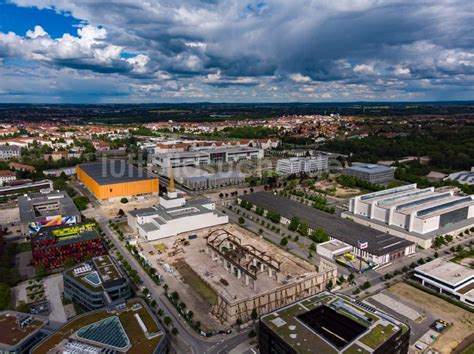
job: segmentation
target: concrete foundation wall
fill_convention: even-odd
[[[235,324],[238,319],[244,322],[250,321],[253,309],[256,309],[258,315],[260,316],[276,309],[287,305],[314,294],[324,291],[328,282],[332,279],[334,285],[337,277],[337,268],[332,264],[327,261],[321,260],[321,265],[318,272],[308,274],[302,279],[250,298],[234,301],[230,301],[219,294],[216,304],[212,307],[212,314],[224,323],[231,324]]]

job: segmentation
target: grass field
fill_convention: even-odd
[[[207,302],[212,306],[216,303],[217,299],[217,294],[205,281],[201,279],[195,271],[182,259],[178,259],[174,264],[174,266],[182,276],[185,283],[186,283],[199,295]]]

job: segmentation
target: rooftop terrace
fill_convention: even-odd
[[[401,329],[405,331],[409,328],[396,320],[390,321],[388,316],[382,316],[378,310],[368,307],[364,308],[354,303],[350,297],[324,292],[280,309],[261,317],[261,321],[266,325],[299,353],[314,353],[314,349],[318,347],[318,352],[330,354],[335,353],[371,353]]]
[[[74,318],[61,328],[54,334],[33,348],[32,353],[37,354],[46,354],[49,350],[58,346],[64,339],[73,338],[81,341],[81,338],[86,338],[93,341],[95,346],[112,349],[116,343],[117,346],[126,345],[127,349],[127,353],[135,354],[152,353],[163,338],[163,334],[153,316],[142,300],[135,299],[129,301],[123,309],[111,311],[101,310],[84,314]],[[115,339],[114,335],[120,336],[118,329],[123,329],[123,333],[128,337],[128,341],[119,339]],[[137,319],[137,314],[146,329],[146,333]],[[107,332],[102,330],[107,327],[111,332],[111,336],[107,336]]]

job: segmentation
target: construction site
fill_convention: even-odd
[[[279,247],[236,225],[229,224],[222,227],[216,227],[190,234],[183,234],[177,237],[172,237],[156,242],[141,244],[144,256],[151,262],[164,277],[171,289],[174,282],[181,289],[180,294],[189,304],[193,304],[197,316],[203,319],[211,314],[212,319],[224,324],[235,324],[238,320],[245,322],[252,318],[252,313],[260,315],[308,296],[323,291],[330,280],[335,282],[337,274],[337,267],[322,258],[316,266],[285,251]],[[199,303],[208,305],[199,306]]]

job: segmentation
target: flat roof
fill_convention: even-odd
[[[375,351],[379,346],[398,333],[400,329],[407,330],[406,326],[399,321],[366,304],[361,305],[350,297],[340,294],[323,292],[261,316],[260,321],[299,353],[314,353],[316,347],[320,353],[367,353]]]
[[[430,276],[438,279],[453,286],[454,286],[467,280],[474,277],[474,270],[457,263],[451,262],[444,258],[437,258],[432,261],[419,266],[415,268],[415,272],[423,273]]]
[[[156,179],[158,178],[143,168],[138,168],[124,160],[108,160],[108,161],[88,163],[78,165],[79,168],[96,182],[100,185],[105,185],[139,181]]]
[[[65,274],[79,282],[91,290],[100,291],[104,288],[108,288],[123,284],[127,281],[110,257],[107,255],[94,257],[91,262],[84,262],[74,266],[74,267],[67,270]],[[97,277],[93,274],[97,274],[100,278],[98,282],[91,282],[90,277]],[[75,270],[78,270],[82,268],[83,272],[75,274]],[[89,266],[92,262],[93,267]]]
[[[74,336],[80,329],[108,318],[117,316],[123,329],[130,341],[130,347],[126,352],[143,353],[152,353],[158,345],[164,336],[164,334],[151,312],[143,301],[139,299],[131,299],[123,309],[107,310],[100,310],[86,313],[75,317],[67,323],[52,335],[41,342],[32,349],[32,353],[37,354],[47,354],[50,350],[59,347],[62,341]],[[147,333],[144,332],[135,315],[139,316],[147,330]],[[94,346],[107,347],[106,345],[102,346],[95,342]]]
[[[35,332],[43,327],[48,323],[47,319],[37,316],[14,311],[2,311],[0,314],[0,344],[3,348],[1,349],[10,348],[16,346]],[[26,319],[28,317],[32,318],[30,322],[22,328],[18,325],[18,320]]]
[[[384,165],[370,164],[353,164],[353,165],[346,168],[347,170],[351,170],[368,173],[378,173],[383,172],[394,171],[394,169],[390,167]]]
[[[365,250],[370,253],[379,256],[398,251],[414,244],[413,242],[375,230],[340,217],[319,210],[287,198],[268,192],[257,192],[241,196],[241,198],[267,210],[273,211],[288,219],[297,216],[300,220],[308,223],[309,227],[313,229],[322,228],[332,237],[358,248],[358,241],[368,242],[368,246]]]
[[[48,216],[55,216],[59,215],[64,216],[75,216],[80,215],[80,213],[73,201],[65,192],[58,191],[54,191],[46,194],[42,193],[30,193],[26,196],[19,196],[17,200],[20,214],[20,219],[22,223],[29,223]],[[38,206],[50,203],[58,203],[58,208],[53,210],[45,211],[39,216],[35,208]]]

